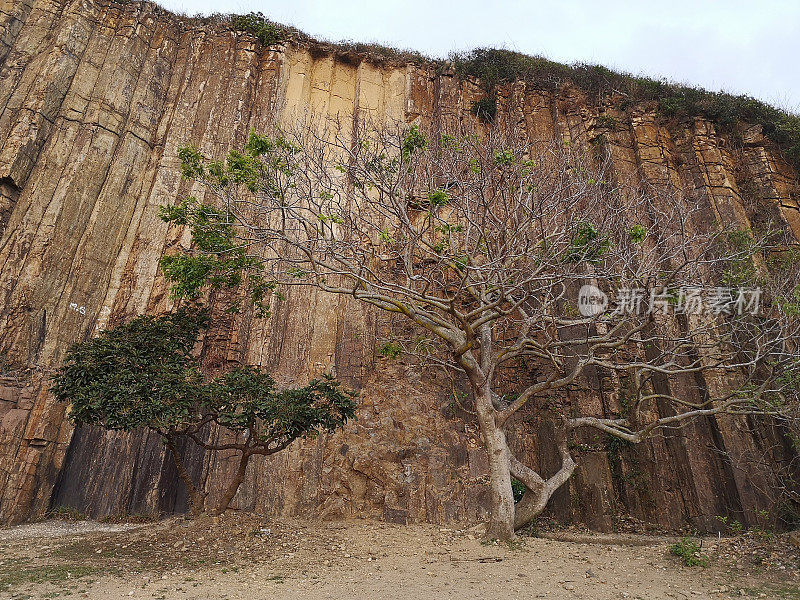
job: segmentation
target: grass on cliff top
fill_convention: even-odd
[[[539,56],[530,56],[504,49],[480,48],[465,53],[450,55],[458,76],[478,78],[489,96],[493,95],[499,85],[521,80],[536,88],[557,91],[567,84],[571,84],[587,92],[598,102],[613,96],[621,99],[620,108],[624,109],[635,104],[651,101],[656,102],[660,113],[667,118],[689,118],[699,116],[707,119],[724,130],[732,131],[738,123],[761,125],[764,135],[776,143],[795,167],[800,169],[800,115],[790,113],[749,96],[709,91],[701,88],[614,71],[603,66],[583,63],[568,65],[555,62]]]
[[[251,34],[267,47],[290,40],[309,44],[312,54],[332,54],[342,61],[356,64],[362,60],[380,64],[412,64],[432,66],[441,71],[453,68],[458,78],[478,78],[487,95],[478,109],[481,116],[493,117],[498,86],[521,80],[534,88],[557,92],[569,84],[586,91],[597,103],[613,96],[622,110],[643,102],[655,102],[661,115],[669,120],[702,117],[712,122],[722,130],[732,132],[741,123],[760,125],[765,136],[774,142],[796,169],[800,169],[800,115],[790,113],[749,96],[710,91],[697,87],[615,71],[600,65],[582,63],[566,64],[555,62],[540,56],[531,56],[505,49],[479,48],[466,52],[451,54],[447,60],[435,59],[412,50],[399,49],[378,44],[347,41],[333,43],[315,39],[297,29],[271,21],[260,12],[243,15],[214,15],[205,20],[228,22],[232,30]]]
[[[413,50],[396,48],[379,44],[344,40],[333,42],[312,37],[296,28],[278,23],[267,18],[260,12],[252,12],[245,15],[216,13],[206,16],[194,16],[180,15],[195,24],[219,23],[227,24],[231,30],[252,35],[264,46],[273,46],[291,41],[308,45],[311,52],[317,55],[332,55],[345,62],[359,63],[363,60],[380,65],[385,64],[401,65],[410,64],[424,65],[445,63]],[[113,0],[120,3],[128,0]]]

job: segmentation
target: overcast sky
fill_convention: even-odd
[[[484,46],[503,47],[564,62],[593,62],[622,70],[751,95],[796,112],[800,111],[800,0],[661,0],[657,2],[612,0],[545,1],[541,0],[462,0],[456,3],[433,0],[375,0],[371,2],[344,0],[158,0],[160,4],[172,10],[192,14],[200,13],[261,11],[270,19],[295,26],[311,35],[332,40],[349,39],[415,49],[440,58],[452,51]]]

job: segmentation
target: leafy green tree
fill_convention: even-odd
[[[170,315],[137,317],[129,323],[103,331],[98,337],[75,345],[68,350],[63,366],[56,373],[52,390],[58,400],[70,403],[70,420],[76,425],[93,425],[112,430],[129,431],[145,427],[161,435],[172,456],[179,476],[188,489],[192,514],[197,515],[204,509],[206,494],[191,478],[176,447],[176,440],[184,435],[208,451],[231,450],[239,453],[238,469],[213,511],[218,514],[227,508],[243,480],[251,456],[277,453],[299,437],[337,429],[354,416],[356,404],[354,394],[341,388],[337,382],[327,377],[296,389],[279,389],[269,375],[249,366],[240,367],[209,382],[204,379],[198,360],[191,354],[200,332],[208,323],[207,310],[184,306]],[[208,425],[212,423],[228,431],[228,443],[207,442]]]
[[[196,422],[199,416],[198,398],[203,390],[202,375],[191,353],[199,333],[208,323],[208,313],[203,310],[185,307],[161,317],[141,316],[122,326],[105,330],[97,337],[71,347],[67,352],[64,363],[55,376],[52,391],[58,400],[71,403],[69,417],[74,425],[96,425],[110,430],[129,431],[145,427],[161,435],[170,451],[178,473],[188,489],[192,513],[197,515],[202,509],[203,495],[191,479],[176,447],[178,432]]]
[[[330,375],[314,381],[304,387],[278,390],[271,376],[251,366],[243,366],[216,379],[206,387],[202,407],[203,417],[181,431],[206,450],[235,450],[239,455],[237,470],[213,512],[219,514],[227,508],[244,479],[248,464],[252,456],[273,454],[285,448],[299,437],[312,436],[319,431],[333,432],[355,416],[355,393],[344,389]],[[233,441],[214,443],[204,440],[201,434],[202,426],[213,423],[231,432]]]

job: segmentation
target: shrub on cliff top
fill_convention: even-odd
[[[505,49],[479,48],[468,52],[451,54],[457,76],[478,78],[488,93],[493,93],[499,85],[521,80],[536,88],[556,91],[568,82],[591,94],[598,101],[612,95],[624,96],[624,106],[649,101],[657,102],[659,111],[667,118],[688,118],[697,116],[705,118],[724,129],[730,130],[739,122],[761,125],[764,134],[776,144],[795,167],[800,168],[800,116],[786,112],[749,96],[709,91],[701,88],[614,71],[603,66],[584,63],[568,65],[552,61],[539,56],[530,56]]]
[[[340,56],[347,53],[352,53],[366,56],[371,62],[380,64],[395,63],[423,65],[434,62],[432,59],[417,51],[409,49],[397,48],[373,42],[369,43],[344,40],[330,45],[335,49],[335,53]]]
[[[231,26],[234,30],[247,32],[255,36],[260,42],[266,46],[270,46],[282,42],[286,40],[290,31],[288,27],[273,22],[269,20],[260,12],[252,12],[246,15],[232,15],[230,19]]]

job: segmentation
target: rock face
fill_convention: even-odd
[[[0,521],[15,522],[41,515],[50,507],[66,504],[93,515],[184,510],[187,505],[159,439],[71,428],[60,405],[48,395],[48,374],[70,344],[139,313],[166,311],[171,305],[157,264],[164,251],[188,244],[188,232],[165,225],[157,216],[158,208],[194,192],[179,173],[176,146],[194,142],[208,155],[220,155],[275,119],[310,110],[342,116],[453,121],[472,118],[469,105],[482,94],[478,86],[420,66],[379,64],[296,44],[265,49],[252,36],[231,32],[224,24],[204,23],[172,15],[147,2],[105,3],[101,0],[2,0],[0,15],[0,471]],[[255,461],[233,505],[264,513],[377,516],[394,522],[476,520],[484,516],[486,460],[471,416],[454,409],[447,382],[375,356],[373,339],[388,327],[383,317],[340,298],[295,289],[267,321],[224,312],[228,297],[211,298],[218,318],[202,344],[203,364],[212,371],[240,361],[263,365],[280,380],[302,383],[327,370],[362,392],[358,419],[341,433],[293,445],[288,451]],[[713,220],[742,223],[767,218],[782,220],[800,234],[797,175],[754,127],[733,141],[704,120],[664,124],[647,105],[622,109],[590,102],[574,88],[554,95],[520,83],[500,90],[499,111],[533,141],[559,137],[587,147],[601,135],[619,173],[639,177],[657,186],[674,185],[695,196]],[[666,433],[639,447],[579,454],[579,471],[552,503],[552,516],[608,530],[622,514],[670,528],[688,524],[711,530],[718,514],[754,523],[756,510],[773,508],[771,467],[791,458],[791,452],[771,428],[747,420],[719,417],[693,423],[682,431]],[[514,427],[513,443],[547,474],[559,465],[548,447],[549,425],[531,426],[523,414]],[[232,467],[226,456],[209,457],[187,448],[189,467],[212,488]],[[598,415],[613,409],[604,398],[575,393],[571,401]],[[751,468],[755,459],[767,467]]]

